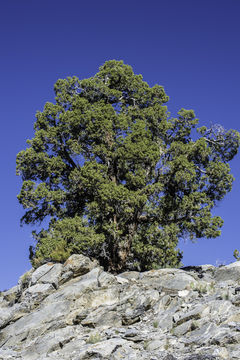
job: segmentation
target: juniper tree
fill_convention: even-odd
[[[223,221],[220,217],[211,215],[212,209],[231,189],[233,179],[228,162],[236,155],[239,145],[239,133],[234,130],[226,131],[220,126],[198,128],[198,136],[192,134],[198,122],[193,110],[181,109],[176,117],[170,117],[166,104],[168,99],[163,87],[158,85],[151,87],[143,80],[141,75],[135,75],[131,67],[120,61],[111,60],[106,62],[95,76],[80,81],[76,76],[58,80],[55,85],[55,103],[47,102],[43,111],[36,114],[35,135],[28,143],[28,147],[17,155],[17,173],[24,180],[18,199],[26,211],[21,221],[27,224],[40,224],[47,221],[47,228],[33,233],[36,240],[36,246],[31,248],[31,259],[34,267],[48,260],[64,261],[71,253],[80,253],[97,258],[106,269],[117,272],[136,268],[144,270],[160,266],[178,266],[181,260],[182,254],[176,247],[180,238],[187,237],[193,240],[204,237],[213,238],[219,236]]]

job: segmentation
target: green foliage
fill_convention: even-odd
[[[164,346],[164,349],[167,350],[170,348],[170,342],[168,338],[166,338],[166,342]]]
[[[37,244],[34,255],[32,258],[32,263],[34,267],[36,267],[44,263],[46,260],[60,262],[64,262],[72,253],[81,253],[91,257],[96,257],[99,253],[101,244],[104,242],[104,234],[96,234],[93,227],[89,227],[86,221],[83,221],[80,217],[76,216],[73,218],[66,218],[50,224],[48,231],[44,230],[37,234],[34,231],[34,234]]]
[[[153,327],[156,328],[158,328],[159,324],[158,321],[154,321],[153,323]]]
[[[230,299],[230,297],[229,292],[227,292],[223,294],[222,299],[226,301]]]
[[[36,247],[31,249],[31,261],[35,267],[48,260],[63,261],[72,253],[81,253],[97,258],[106,269],[118,272],[129,269],[139,269],[144,270],[166,266],[179,266],[182,255],[176,247],[179,239],[188,237],[192,240],[203,237],[218,237],[223,222],[221,218],[211,214],[212,209],[231,189],[233,179],[228,162],[236,155],[239,145],[239,132],[232,130],[226,131],[220,126],[214,126],[209,129],[205,126],[198,129],[198,134],[191,136],[198,123],[193,110],[180,109],[176,118],[170,118],[166,105],[168,98],[162,86],[156,85],[152,87],[142,80],[142,76],[134,74],[132,68],[121,61],[110,60],[106,62],[95,76],[88,79],[80,80],[76,77],[58,80],[54,88],[56,96],[54,104],[47,101],[42,112],[37,112],[34,138],[28,141],[28,148],[17,155],[17,174],[22,177],[23,183],[18,199],[26,211],[21,223],[36,224],[49,220],[49,228],[33,234],[36,240]]]
[[[206,283],[202,282],[204,283],[199,282],[195,284],[196,283],[192,282],[190,284],[190,289],[194,291],[198,291],[199,295],[213,293],[215,290],[215,283],[213,282],[209,283],[211,284]]]
[[[90,335],[86,342],[86,343],[90,344],[94,344],[100,342],[102,339],[101,335],[97,332],[98,333],[92,334]]]
[[[31,274],[29,270],[28,272],[24,273],[21,277],[20,279],[21,281],[21,286],[25,288],[26,287],[27,287],[31,278]]]
[[[234,258],[238,261],[240,261],[239,251],[236,249],[235,249],[233,254]]]

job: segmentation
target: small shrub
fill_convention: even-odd
[[[229,300],[229,293],[228,292],[222,295],[224,296],[222,297],[224,301],[225,300]]]
[[[215,289],[215,283],[213,282],[211,282],[209,286],[209,284],[194,284],[193,282],[191,283],[190,284],[190,289],[194,291],[198,291],[200,295],[201,294],[205,294],[209,292],[213,292]]]
[[[30,276],[29,272],[26,272],[22,277],[22,283],[25,283],[29,281]]]
[[[148,340],[144,340],[143,346],[144,350],[147,350],[147,345],[148,347],[149,341]]]
[[[96,334],[91,334],[87,340],[86,343],[90,344],[94,344],[101,341],[102,339],[100,334],[98,333],[94,333]]]
[[[167,350],[168,350],[170,346],[169,340],[167,337],[166,342],[164,346],[164,349]]]
[[[198,293],[205,294],[207,293],[207,285],[203,284],[205,285],[200,285],[198,291],[200,292]]]
[[[22,289],[24,289],[28,287],[31,277],[31,272],[29,271],[27,272],[21,276],[20,281],[21,279],[21,285]]]
[[[153,327],[156,328],[158,328],[159,323],[157,322],[159,321],[154,321],[153,323]]]
[[[233,255],[237,261],[240,261],[239,251],[236,249],[235,248]]]
[[[209,288],[212,292],[213,291],[215,290],[215,284],[213,280],[210,284]]]
[[[196,287],[194,283],[192,281],[189,286],[191,290],[195,291],[196,289]]]

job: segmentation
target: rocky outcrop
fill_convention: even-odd
[[[208,265],[178,269],[162,269],[145,272],[128,272],[115,276],[104,271],[97,263],[81,255],[73,255],[63,264],[48,263],[35,270],[31,270],[20,278],[18,285],[0,294],[0,359],[31,360],[98,360],[102,359],[117,360],[201,360],[240,359],[240,261],[218,268]]]

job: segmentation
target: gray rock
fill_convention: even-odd
[[[174,312],[168,312],[164,313],[165,312],[161,313],[156,318],[155,322],[153,322],[153,325],[157,326],[156,327],[161,329],[162,331],[167,332],[171,330],[173,326],[173,316]]]
[[[205,354],[207,355],[194,354],[186,358],[186,360],[217,360],[215,356],[209,355]]]
[[[128,271],[130,272],[126,272],[119,274],[119,277],[122,277],[128,280],[133,281],[137,281],[139,279],[140,273],[136,271]]]
[[[58,288],[59,280],[62,272],[63,266],[63,265],[58,263],[56,264],[48,263],[41,266],[36,270],[33,273],[31,279],[31,285],[35,285],[37,283],[47,284],[51,284],[56,288]]]
[[[121,320],[121,316],[117,311],[117,307],[107,306],[103,306],[105,307],[101,307],[97,308],[89,313],[86,317],[86,318],[81,321],[81,325],[86,326],[92,328],[101,327],[103,330],[103,328],[107,328],[113,326],[113,327],[117,326],[121,326],[122,322]]]
[[[27,303],[29,307],[35,306],[40,304],[43,300],[45,298],[51,293],[52,293],[54,289],[55,289],[53,285],[48,283],[46,284],[41,284],[41,283],[29,287],[22,293],[21,300],[23,303]]]
[[[19,278],[18,283],[19,291],[21,292],[29,286],[30,286],[31,280],[32,275],[34,271],[34,269],[31,269],[25,273]]]
[[[87,257],[82,255],[76,254],[73,255],[72,254],[64,264],[63,268],[63,272],[67,272],[71,271],[73,273],[74,277],[79,276],[85,274],[90,271],[94,268],[98,266],[98,262],[96,260],[92,261]]]
[[[22,357],[19,356],[19,353],[13,350],[7,349],[0,349],[0,360],[9,360],[13,359],[18,360],[22,360]]]
[[[98,278],[102,270],[99,268],[94,268],[93,270],[86,274],[78,277],[66,283],[56,291],[47,298],[46,301],[50,302],[54,302],[59,300],[60,298],[72,301],[74,301],[82,296],[84,292],[94,290],[92,289],[96,289],[99,287]]]
[[[42,277],[48,274],[53,267],[55,265],[52,263],[47,263],[39,267],[32,273],[31,280],[31,285],[35,285]]]
[[[189,311],[185,313],[177,313],[173,318],[173,319],[176,324],[176,325],[180,325],[185,322],[191,320],[197,320],[199,319],[207,313],[209,313],[210,310],[208,306],[206,305],[197,305],[197,306],[190,311]]]
[[[50,271],[41,277],[38,282],[45,284],[51,284],[56,288],[58,288],[59,284],[59,280],[62,272],[63,266],[62,264],[54,264],[54,265],[50,270]]]
[[[188,321],[176,326],[173,330],[173,334],[179,337],[180,336],[182,336],[189,332],[193,330],[197,325],[193,325],[196,324],[191,320]]]
[[[68,281],[72,278],[73,278],[74,274],[73,271],[68,271],[64,272],[61,276],[59,283],[62,284]]]
[[[4,300],[10,304],[8,305],[13,305],[18,299],[20,294],[20,290],[18,285],[13,287],[7,291],[3,292],[3,300]]]
[[[215,276],[214,277],[216,281],[221,282],[229,281],[233,283],[240,284],[240,261],[237,261],[228,265],[217,268],[215,272]]]
[[[75,338],[76,334],[74,327],[66,327],[48,333],[42,336],[35,339],[27,346],[22,353],[23,358],[26,360],[38,360],[43,353],[47,354],[62,348],[65,345]]]
[[[165,346],[166,348],[166,344],[165,340],[161,340],[155,339],[153,340],[151,342],[151,340],[148,342],[145,348],[147,349],[145,350],[153,351],[159,349],[164,349]]]
[[[191,285],[195,285],[197,283],[194,277],[179,269],[160,269],[158,270],[152,270],[141,274],[140,279],[141,282],[153,288],[170,293],[176,293],[181,290],[189,289]]]
[[[99,342],[100,343],[93,344],[89,344],[85,345],[78,355],[74,360],[79,360],[94,359],[110,359],[111,356],[118,348],[126,343],[126,340],[120,339],[121,338],[117,338],[115,339],[111,339]]]
[[[11,307],[6,307],[0,308],[0,329],[2,329],[5,327],[9,324],[14,322],[20,318],[25,315],[29,312],[29,308],[23,303],[19,304],[15,304]]]
[[[157,360],[161,359],[170,360],[235,360],[240,359],[240,348],[239,273],[239,264],[235,263],[219,268],[209,265],[179,269],[162,269],[145,272],[126,272],[117,276],[103,271],[96,261],[92,261],[83,255],[73,255],[63,264],[48,263],[35,270],[31,270],[21,277],[16,287],[2,293],[0,299],[0,360],[121,360]]]
[[[101,272],[98,278],[99,286],[102,287],[106,287],[111,285],[115,283],[116,284],[117,282],[116,277],[113,275],[109,273],[102,271],[104,272]]]

